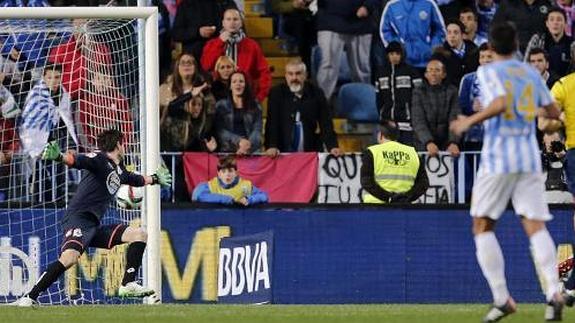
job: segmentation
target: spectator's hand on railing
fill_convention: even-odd
[[[251,148],[251,142],[248,140],[244,138],[241,138],[238,144],[238,149],[236,152],[236,154],[240,155],[244,155],[249,154],[249,152]]]
[[[426,148],[427,152],[430,157],[434,157],[438,156],[439,152],[439,148],[438,147],[435,143],[431,142],[429,142],[426,146]]]
[[[267,149],[264,154],[269,157],[274,158],[278,157],[280,153],[280,151],[276,148],[272,148],[274,147]]]
[[[247,198],[245,197],[241,197],[240,199],[236,200],[236,203],[240,204],[244,206],[248,206],[249,202]]]
[[[0,166],[6,164],[8,160],[7,156],[1,151],[0,152]]]
[[[208,140],[209,139],[204,139],[205,145],[209,152],[212,152],[216,150],[217,148],[217,142],[213,136]]]
[[[452,143],[448,145],[447,150],[453,158],[454,157],[458,157],[460,154],[460,150],[457,144],[453,143]]]
[[[337,147],[335,147],[330,150],[330,154],[336,157],[339,157],[343,155],[343,151],[339,148]]]

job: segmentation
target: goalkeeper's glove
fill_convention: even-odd
[[[62,155],[59,147],[56,141],[52,141],[47,144],[46,145],[43,150],[41,157],[44,160],[53,160],[61,162],[63,158],[63,155]]]
[[[162,186],[170,186],[172,182],[172,176],[168,170],[168,169],[162,166],[160,166],[156,172],[155,174],[151,175],[153,180],[153,184],[159,184]]]

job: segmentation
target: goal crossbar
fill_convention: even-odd
[[[70,19],[74,18],[97,19],[140,18],[145,19],[153,15],[157,14],[157,7],[2,7],[0,10],[0,19]]]

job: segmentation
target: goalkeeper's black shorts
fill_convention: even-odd
[[[61,248],[61,252],[69,249],[73,249],[83,253],[87,247],[110,249],[117,245],[122,243],[121,239],[122,235],[128,226],[123,224],[100,225],[98,220],[90,214],[89,216],[76,215],[70,216],[65,218],[62,224],[63,232],[63,242]]]

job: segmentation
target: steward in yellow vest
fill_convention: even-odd
[[[394,121],[382,121],[378,135],[379,144],[368,147],[362,156],[361,183],[363,190],[363,203],[408,203],[414,201],[426,191],[429,184],[427,175],[423,164],[414,148],[400,143],[396,141],[399,135],[399,131]]]
[[[226,204],[230,205],[235,203],[240,204],[245,206],[253,204],[263,203],[267,203],[269,199],[267,194],[256,187],[248,180],[243,179],[238,176],[236,162],[233,156],[223,156],[218,163],[218,176],[207,182],[201,183],[195,188],[192,197],[192,201],[202,202]]]

